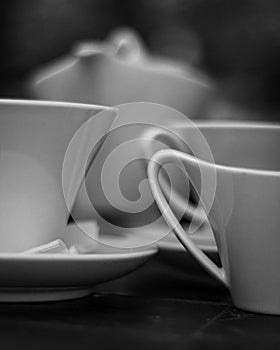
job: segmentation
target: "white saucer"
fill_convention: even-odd
[[[102,247],[102,251],[98,251],[94,254],[42,254],[38,255],[0,254],[0,302],[39,302],[71,299],[83,297],[92,293],[95,285],[107,281],[120,277],[138,268],[157,252],[157,248],[152,247],[134,252],[123,252],[119,249],[108,249],[110,253],[106,253],[106,248]]]

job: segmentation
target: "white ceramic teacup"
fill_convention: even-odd
[[[280,160],[278,152],[280,147],[280,125],[246,123],[220,126],[212,129],[212,143],[208,136],[209,144],[213,151],[214,159],[219,153],[223,155],[215,164],[180,151],[164,150],[157,152],[149,163],[148,172],[152,192],[165,219],[180,241],[209,272],[229,288],[235,305],[243,309],[261,313],[280,314],[280,280],[279,276],[280,256],[280,237],[279,233],[280,221]],[[195,244],[184,231],[173,212],[170,208],[158,182],[158,174],[162,166],[168,163],[172,163],[182,167],[182,162],[192,185],[196,190],[212,227],[223,267],[216,266]],[[226,139],[224,149],[215,148],[219,143],[218,139]]]
[[[138,36],[132,30],[122,30],[114,33],[110,38],[100,42],[86,42],[78,44],[67,56],[49,64],[34,75],[30,87],[32,95],[40,99],[94,103],[111,106],[117,106],[126,111],[120,115],[98,159],[98,167],[89,171],[86,184],[80,191],[72,213],[77,220],[98,220],[102,230],[115,231],[119,229],[123,233],[123,227],[128,228],[142,227],[148,225],[157,220],[159,213],[156,205],[152,205],[153,199],[148,184],[139,202],[139,183],[146,178],[145,141],[141,140],[154,125],[158,126],[162,125],[168,127],[178,120],[169,107],[176,108],[175,114],[181,114],[181,120],[185,119],[184,114],[193,119],[203,114],[206,106],[215,89],[211,82],[189,66],[168,59],[155,57],[148,53]],[[138,101],[142,102],[162,104],[169,106],[162,112],[146,109],[144,115],[141,108],[126,106],[133,102],[139,105]],[[115,154],[111,159],[106,171],[109,179],[104,192],[101,186],[100,173],[104,163],[110,154]],[[119,186],[114,186],[119,176],[116,170],[121,164],[123,168]],[[128,165],[126,159],[139,157]],[[105,190],[109,195],[107,199],[104,194]],[[127,144],[133,140],[133,146]],[[101,170],[98,174],[97,168]]]
[[[89,138],[98,141],[98,137],[108,131],[116,115],[107,107],[69,103],[37,101],[9,100],[0,100],[0,252],[19,252],[58,238],[62,238],[69,215],[68,208],[72,206],[84,175],[81,171],[85,159],[81,156]],[[78,145],[72,154],[72,164],[67,164],[64,185],[62,181],[62,174],[64,158],[69,144],[77,130],[85,123],[90,121],[88,131],[80,136],[81,145]],[[98,118],[97,112],[108,111],[107,115]],[[68,204],[64,202],[67,194]]]
[[[194,122],[189,121],[175,120],[170,128],[154,128],[145,133],[147,141],[143,146],[146,159],[150,159],[153,154],[162,149],[172,149],[177,150],[191,154],[195,154],[197,158],[211,162],[213,156],[216,163],[221,164],[226,164],[229,158],[233,164],[245,163],[245,153],[254,163],[256,167],[265,167],[266,162],[269,160],[277,162],[278,154],[274,151],[273,144],[265,151],[270,154],[266,159],[263,157],[259,157],[259,152],[255,152],[263,142],[269,147],[268,142],[263,139],[267,136],[262,133],[262,126],[266,127],[266,124],[253,124],[252,122],[240,121],[228,121],[198,120]],[[202,208],[197,208],[197,202],[193,195],[186,208],[186,199],[182,192],[186,184],[186,177],[182,175],[182,169],[169,165],[168,170],[168,174],[173,187],[173,191],[170,204],[173,210],[179,212],[185,211],[184,216],[189,220],[201,221],[204,216]],[[161,177],[160,184],[164,193],[170,197],[170,184]],[[254,133],[248,133],[249,128],[255,129]]]
[[[90,168],[86,180],[79,193],[72,212],[73,217],[77,220],[86,220],[93,219],[97,220],[103,232],[118,232],[131,231],[141,233],[145,229],[157,231],[161,237],[168,233],[168,228],[161,216],[150,190],[147,180],[147,165],[154,152],[154,148],[149,146],[154,141],[154,132],[172,129],[172,124],[178,125],[183,123],[186,118],[183,114],[166,106],[150,103],[140,103],[135,103],[120,105],[116,107],[119,113],[104,144],[95,161],[96,166]],[[188,151],[183,141],[170,138],[169,147],[177,147],[181,150]],[[175,172],[173,181],[182,184],[182,173]],[[164,148],[164,140],[160,140],[160,146]]]

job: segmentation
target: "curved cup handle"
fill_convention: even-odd
[[[165,145],[170,149],[178,150],[183,151],[189,153],[190,151],[187,147],[183,140],[180,140],[178,136],[172,133],[171,131],[160,128],[152,128],[144,133],[143,137],[147,140],[144,145],[146,158],[150,160],[153,155]],[[203,208],[199,208],[192,203],[188,203],[188,207],[186,209],[186,199],[182,195],[175,191],[173,191],[171,200],[170,204],[174,211],[178,213],[184,213],[184,217],[188,220],[193,220],[199,223],[203,222],[205,216],[204,213]],[[171,189],[169,183],[163,177],[160,182],[161,187],[166,196],[170,198],[170,193]]]
[[[165,220],[169,226],[174,232],[181,243],[198,261],[207,271],[227,287],[229,287],[224,268],[222,267],[218,267],[189,237],[186,233],[176,217],[169,206],[158,181],[159,172],[162,165],[169,163],[174,163],[174,159],[178,159],[187,165],[190,165],[190,161],[193,157],[185,153],[173,150],[162,150],[156,153],[155,153],[148,165],[148,176],[151,190],[161,212]]]

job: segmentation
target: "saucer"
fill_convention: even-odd
[[[83,297],[89,295],[93,292],[95,285],[120,277],[138,268],[150,258],[157,253],[157,248],[153,247],[133,252],[124,252],[119,249],[114,250],[111,246],[107,254],[104,246],[101,250],[97,249],[96,253],[92,254],[49,254],[25,255],[6,253],[0,254],[0,302],[41,302],[73,299]]]
[[[108,232],[102,234],[99,238],[102,243],[113,246],[120,247],[128,247],[131,242],[131,238],[134,234],[134,246],[138,245],[139,246],[147,247],[147,242],[152,242],[158,246],[160,259],[169,265],[176,268],[185,269],[190,267],[190,261],[191,255],[183,246],[172,232],[160,239],[160,231],[166,231],[166,226],[161,224],[153,228],[138,230],[134,232],[132,230],[130,235],[113,234]],[[193,234],[189,236],[197,246],[207,255],[216,262],[219,263],[219,256],[217,247],[213,233],[209,223],[206,222]],[[187,235],[188,226],[187,222],[184,226]]]

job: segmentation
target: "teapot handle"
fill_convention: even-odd
[[[146,56],[144,46],[138,35],[133,31],[129,29],[120,29],[113,32],[113,34],[109,37],[109,41],[111,45],[115,48],[115,57],[123,60],[127,62],[135,62],[139,61]]]

